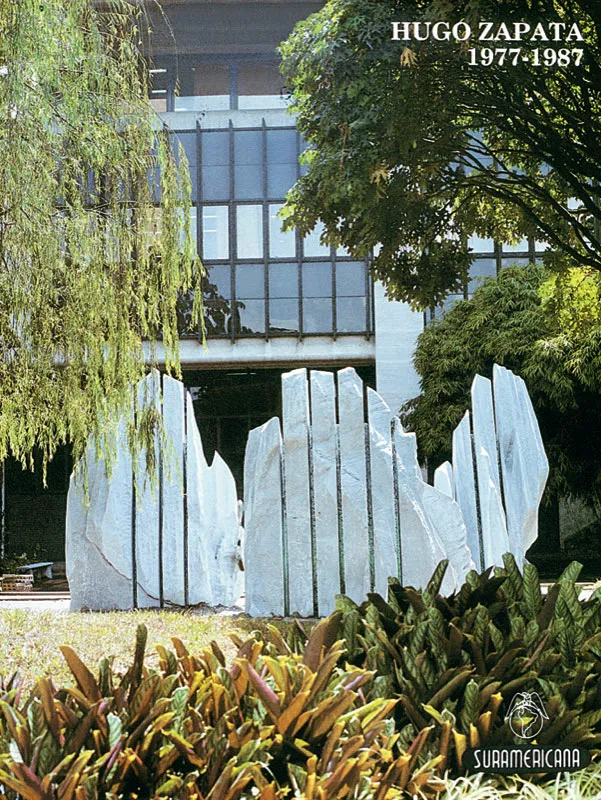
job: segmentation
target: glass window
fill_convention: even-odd
[[[241,334],[253,334],[265,332],[265,299],[247,299],[236,302],[237,332]]]
[[[203,295],[204,303],[204,318],[206,330],[209,335],[224,334],[228,333],[230,329],[232,312],[231,295],[231,273],[229,265],[214,265],[209,268],[207,277],[205,278]]]
[[[268,163],[268,175],[267,190],[269,198],[283,198],[291,187],[293,186],[297,179],[297,168],[296,164],[288,164]]]
[[[512,245],[503,242],[502,248],[503,253],[521,252],[528,251],[529,247],[528,238],[522,238],[516,245]]]
[[[211,265],[207,271],[207,277],[205,283],[205,296],[208,297],[217,295],[222,298],[231,299],[231,282],[230,278],[231,274],[229,265]]]
[[[293,263],[287,264],[285,263],[269,264],[269,292],[270,298],[297,298],[299,293],[298,276],[298,265]]]
[[[262,156],[263,151],[262,146],[262,130],[252,130],[250,131],[234,131],[234,158],[236,165],[251,165],[262,164],[263,159]]]
[[[236,266],[236,295],[237,299],[257,298],[265,298],[265,285],[264,281],[265,269],[263,264],[240,264]]]
[[[192,324],[193,292],[181,293],[178,296],[176,308],[178,329],[180,335],[187,336],[198,334],[197,326]]]
[[[303,296],[307,298],[316,297],[325,297],[330,298],[332,295],[332,264],[325,262],[316,262],[312,263],[306,263],[302,265],[303,273]]]
[[[262,198],[264,196],[263,181],[263,173],[261,165],[240,165],[236,164],[234,170],[235,192],[235,199],[242,200],[249,200]]]
[[[297,134],[295,128],[284,130],[267,130],[267,159],[269,164],[293,164],[296,168],[297,158],[297,146],[296,142]]]
[[[459,294],[450,294],[444,299],[440,307],[443,316],[445,314],[457,303],[464,299],[463,295]],[[437,308],[437,316],[439,315]]]
[[[336,303],[336,323],[337,331],[341,333],[353,333],[365,331],[366,325],[366,298],[364,297],[338,297]]]
[[[261,205],[239,205],[236,210],[237,212],[237,258],[261,258],[263,255],[263,218]]]
[[[312,298],[303,300],[303,331],[306,333],[328,333],[332,331],[332,298]]]
[[[336,265],[336,292],[338,296],[357,297],[366,295],[366,265],[362,262],[338,262]]]
[[[205,166],[202,170],[202,199],[206,201],[223,200],[229,199],[230,195],[230,170],[229,166]]]
[[[304,255],[307,257],[317,257],[327,255],[329,255],[330,251],[329,245],[324,245],[320,243],[320,238],[324,228],[323,223],[318,222],[314,230],[305,236],[304,241]]]
[[[477,253],[482,252],[494,252],[494,240],[491,238],[482,238],[474,234],[468,238],[468,246],[472,251]]]
[[[229,150],[229,135],[228,131],[218,132],[202,132],[202,162],[203,166],[223,166],[228,165],[230,161]]]
[[[517,256],[513,258],[509,257],[503,258],[501,261],[501,267],[524,265],[529,261],[527,256],[521,255],[523,256]]]
[[[284,232],[281,229],[282,222],[278,215],[283,204],[269,205],[269,253],[272,258],[292,258],[296,255],[295,230]]]
[[[228,206],[210,206],[202,208],[203,220],[203,258],[208,260],[225,259],[229,257]]]
[[[468,293],[471,294],[479,287],[486,278],[496,276],[497,272],[496,260],[493,258],[478,258],[473,261],[470,270],[470,279],[468,285]]]
[[[298,299],[270,299],[269,305],[270,315],[270,332],[274,333],[299,332],[299,306]]]
[[[192,198],[197,199],[198,188],[197,149],[196,132],[191,133],[178,133],[175,137],[175,144],[179,141],[185,152],[188,162],[192,187]]]

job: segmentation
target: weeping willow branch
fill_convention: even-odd
[[[34,448],[41,448],[45,465],[60,444],[71,442],[76,460],[82,456],[89,434],[95,435],[109,457],[111,437],[107,420],[131,404],[131,385],[146,371],[142,342],[162,337],[167,371],[179,374],[176,304],[178,292],[194,290],[194,320],[200,318],[200,272],[190,228],[190,178],[184,153],[161,123],[147,100],[147,67],[140,53],[140,10],[123,0],[113,0],[101,14],[89,0],[0,0],[0,319],[0,460],[10,454],[29,464]],[[143,414],[129,439],[133,450],[148,444],[153,432]]]

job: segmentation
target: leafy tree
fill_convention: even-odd
[[[601,277],[592,270],[574,269],[559,277],[534,264],[504,268],[496,279],[487,279],[469,300],[458,302],[441,321],[435,322],[418,339],[415,362],[421,381],[422,394],[407,403],[403,410],[403,424],[416,432],[422,456],[437,465],[450,458],[452,432],[469,406],[471,383],[476,372],[491,378],[493,364],[498,363],[511,369],[525,380],[533,403],[550,463],[549,490],[579,497],[601,509],[601,418],[598,412],[601,400]]]
[[[282,47],[284,75],[293,92],[293,109],[309,146],[305,157],[308,170],[288,195],[286,224],[307,231],[323,220],[326,241],[347,246],[356,257],[378,246],[373,273],[386,284],[389,296],[426,306],[438,303],[448,291],[458,291],[470,266],[465,240],[473,233],[512,242],[526,235],[551,243],[548,266],[559,268],[578,266],[601,270],[601,162],[598,143],[601,139],[601,3],[592,0],[329,0],[320,11],[298,25]],[[508,24],[565,23],[564,37],[577,22],[578,30],[568,42],[535,40],[477,42],[480,21]],[[466,20],[474,33],[469,41],[393,41],[392,21],[455,21]],[[520,47],[519,58],[510,53],[490,66],[471,65],[467,49]],[[583,49],[582,61],[573,53],[565,65],[564,49]]]
[[[75,458],[80,456],[91,431],[108,447],[107,420],[115,407],[131,401],[131,383],[144,372],[143,339],[163,338],[167,369],[178,371],[176,309],[178,292],[193,287],[198,276],[189,224],[190,181],[184,156],[176,151],[147,100],[147,67],[139,50],[141,31],[136,4],[112,0],[101,13],[91,0],[0,0],[0,335],[0,460],[10,452],[26,463],[35,447],[41,448],[46,462],[60,443],[72,442]],[[150,416],[140,415],[138,433],[151,431]]]

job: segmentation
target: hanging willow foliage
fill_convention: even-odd
[[[140,50],[145,17],[125,0],[111,0],[101,12],[90,0],[0,0],[0,460],[10,454],[30,464],[34,448],[41,448],[45,465],[60,443],[71,442],[76,460],[83,454],[88,436],[94,434],[110,454],[109,417],[132,401],[131,385],[145,372],[144,351],[154,353],[153,341],[162,336],[167,371],[179,373],[176,307],[178,292],[196,288],[201,275],[190,230],[190,181],[185,155],[174,144],[147,100],[147,68]],[[138,417],[138,441],[153,434],[147,416]],[[199,291],[195,291],[195,320],[199,319]]]

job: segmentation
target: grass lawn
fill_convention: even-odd
[[[57,684],[74,682],[59,649],[60,644],[70,644],[94,674],[101,657],[115,655],[114,665],[117,671],[123,671],[131,664],[137,624],[144,623],[148,629],[147,664],[158,663],[154,643],[171,646],[171,636],[178,636],[193,653],[199,652],[214,639],[229,660],[237,651],[227,634],[233,633],[244,639],[253,629],[265,630],[266,623],[243,616],[231,617],[214,614],[202,615],[190,612],[145,610],[95,613],[77,613],[9,609],[0,611],[0,676],[9,677],[16,669],[25,677],[28,684],[33,684],[38,676],[51,676]]]

